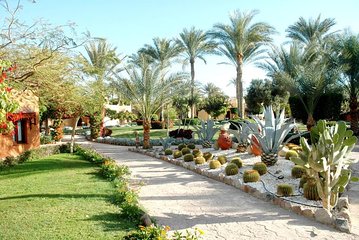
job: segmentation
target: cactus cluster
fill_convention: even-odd
[[[238,174],[239,170],[237,165],[233,163],[229,163],[225,168],[225,172],[227,176],[235,175]]]
[[[235,164],[236,164],[238,168],[240,168],[244,165],[243,164],[242,160],[238,157],[234,158],[229,162]]]
[[[306,183],[304,184],[303,189],[303,194],[306,199],[311,200],[316,200],[314,201],[320,200],[320,197],[318,192],[317,185],[315,179],[311,179],[313,178],[309,179],[308,179]]]
[[[183,147],[181,151],[183,155],[185,155],[191,153],[191,151],[188,147],[184,147],[184,149]]]
[[[291,172],[291,176],[294,178],[300,178],[306,173],[306,169],[302,166],[296,165],[292,168]]]
[[[196,157],[194,161],[195,161],[195,164],[199,165],[200,164],[204,164],[206,161],[204,157],[200,156],[198,157]]]
[[[169,148],[167,148],[164,153],[166,154],[164,155],[172,155],[173,153],[173,151]]]
[[[285,184],[285,183],[283,184],[278,184],[277,187],[277,195],[281,196],[285,196],[286,197],[292,195],[294,191],[293,188],[293,186],[289,184]]]
[[[246,170],[245,172],[244,170],[243,179],[244,183],[251,182],[258,182],[260,179],[260,173],[259,175],[258,171],[254,170]]]
[[[222,165],[226,163],[227,163],[227,157],[225,155],[221,155],[217,157],[217,159]]]
[[[194,156],[190,153],[186,154],[185,154],[183,158],[184,161],[186,162],[190,162],[194,160]]]
[[[202,154],[204,155],[203,156],[206,160],[207,161],[212,159],[213,158],[213,154],[210,152],[206,152]]]
[[[217,160],[211,160],[209,163],[209,168],[211,169],[215,169],[220,168],[222,164]]]
[[[304,184],[307,182],[308,178],[306,175],[303,175],[300,180],[299,184],[299,188],[303,188]]]
[[[265,163],[261,162],[258,162],[253,165],[253,170],[259,171],[257,172],[261,175],[263,175],[267,173],[267,167]]]
[[[180,150],[176,150],[173,152],[173,156],[175,159],[178,158],[182,157],[182,152]]]

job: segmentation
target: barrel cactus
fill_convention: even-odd
[[[317,187],[316,180],[311,178],[312,179],[308,179],[306,183],[304,184],[303,189],[303,194],[306,199],[311,200],[316,200],[314,201],[320,200],[320,199]]]
[[[303,175],[300,180],[299,184],[299,188],[303,188],[304,184],[307,182],[308,178],[308,176],[304,175]]]
[[[181,151],[183,155],[185,155],[191,153],[191,150],[187,147],[184,148],[183,147]]]
[[[183,143],[182,143],[178,145],[178,150],[180,150],[180,152],[183,148],[187,147],[187,145]]]
[[[302,166],[296,165],[292,168],[291,172],[291,176],[294,178],[300,178],[306,173],[306,169]]]
[[[261,162],[258,162],[253,165],[253,170],[257,170],[260,175],[263,175],[267,173],[267,167],[265,163]]]
[[[200,156],[198,157],[197,157],[194,159],[195,163],[195,164],[199,165],[200,164],[204,164],[206,161],[204,157]]]
[[[292,195],[294,190],[293,191],[293,186],[289,184],[278,184],[277,187],[277,195],[281,196],[285,196],[286,197]]]
[[[240,168],[244,165],[243,164],[242,160],[238,157],[234,158],[229,162],[232,163],[236,164],[238,168]]]
[[[259,175],[258,171],[254,170],[246,170],[245,172],[244,170],[243,179],[244,183],[251,182],[258,182],[260,179],[260,173]]]
[[[177,150],[173,152],[173,156],[175,159],[178,158],[182,157],[182,152],[178,150]]]
[[[164,155],[172,155],[173,153],[173,151],[172,150],[168,148],[169,149],[166,149],[164,153],[166,154]]]
[[[194,160],[194,156],[190,153],[186,154],[185,154],[183,158],[184,161],[186,162],[190,162]]]
[[[203,155],[201,151],[198,149],[193,149],[192,152],[192,154],[196,157],[202,156]]]
[[[238,171],[238,167],[237,165],[233,163],[229,163],[225,168],[225,172],[227,176],[235,175],[238,174],[239,170]]]
[[[204,155],[203,156],[206,160],[207,161],[212,159],[213,158],[213,154],[210,152],[206,152],[202,154]]]
[[[227,163],[227,157],[225,155],[221,155],[217,157],[217,159],[222,165],[226,163]]]
[[[216,169],[221,167],[221,163],[217,160],[211,160],[209,163],[209,168],[212,169]]]
[[[289,150],[289,152],[288,150],[285,156],[285,159],[290,160],[291,157],[298,157],[298,155],[297,151],[293,150]]]
[[[195,149],[196,148],[195,144],[191,143],[190,143],[186,146],[191,149]]]

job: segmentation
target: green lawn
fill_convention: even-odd
[[[98,177],[97,170],[94,165],[84,160],[79,156],[67,154],[59,154],[42,159],[31,161],[0,172],[0,239],[13,240],[32,239],[120,239],[125,234],[126,230],[135,226],[127,221],[123,221],[120,217],[118,208],[109,201],[114,189],[110,183]]]

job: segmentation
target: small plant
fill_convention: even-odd
[[[183,148],[187,147],[187,145],[183,143],[182,143],[178,145],[178,150],[180,150],[180,152]]]
[[[260,179],[260,173],[259,175],[258,171],[254,170],[246,170],[243,175],[243,179],[244,183],[251,182],[258,182]]]
[[[221,155],[217,157],[217,159],[222,165],[226,163],[227,163],[227,157],[225,155]]]
[[[226,166],[225,171],[226,175],[229,176],[238,174],[239,170],[237,165],[234,163],[230,163]]]
[[[306,173],[306,169],[302,166],[296,165],[292,168],[291,172],[291,176],[294,178],[300,178]]]
[[[198,157],[196,157],[194,161],[195,161],[195,164],[199,165],[200,164],[204,164],[206,161],[204,157],[200,156]]]
[[[229,129],[228,131],[229,133],[234,135],[238,142],[237,152],[241,152],[242,153],[246,152],[246,150],[250,142],[249,136],[251,132],[250,128],[244,123],[240,123],[239,121],[238,125],[240,126],[237,126],[237,124],[233,124],[237,129],[238,130]]]
[[[213,154],[210,152],[206,152],[202,154],[204,155],[203,156],[206,160],[207,161],[212,159],[213,158]]]
[[[297,151],[293,150],[288,150],[285,156],[285,159],[290,160],[291,157],[298,157],[298,155]]]
[[[190,162],[194,160],[194,156],[190,153],[186,154],[185,154],[183,158],[184,161],[186,162]]]
[[[12,156],[7,156],[3,162],[4,165],[7,166],[12,167],[10,166],[15,166],[17,164],[17,160],[16,157]]]
[[[311,200],[316,200],[314,201],[320,200],[320,197],[318,192],[316,180],[312,178],[309,178],[306,182],[303,187],[303,194],[306,199]]]
[[[202,156],[203,155],[201,151],[198,149],[193,149],[192,152],[192,154],[196,157]]]
[[[182,157],[182,152],[179,150],[175,150],[173,153],[173,157],[176,159]]]
[[[238,157],[236,158],[234,158],[229,162],[232,163],[236,164],[238,168],[240,168],[244,165],[243,164],[242,160]]]
[[[263,175],[267,173],[267,167],[265,163],[261,162],[258,162],[253,165],[253,170],[257,170],[260,175]]]
[[[186,146],[191,149],[192,149],[192,150],[196,148],[195,144],[191,143],[190,143]]]
[[[181,151],[183,156],[184,155],[191,153],[191,150],[187,147],[183,148],[182,149]]]
[[[173,141],[174,143],[174,139],[169,137],[170,138],[164,138],[160,137],[160,142],[164,150],[170,148],[172,144]]]
[[[215,169],[220,168],[222,164],[217,160],[210,160],[209,164],[209,168],[211,169]]]
[[[165,155],[172,155],[173,153],[173,151],[169,148],[168,147],[165,151]]]
[[[277,187],[277,195],[287,197],[293,194],[293,186],[289,184],[278,184]]]

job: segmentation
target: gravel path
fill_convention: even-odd
[[[224,239],[228,240],[245,239],[359,239],[359,235],[342,233],[324,225],[255,198],[235,188],[202,176],[172,164],[140,154],[127,151],[127,147],[93,143],[89,144],[99,152],[111,157],[121,164],[125,164],[129,166],[135,179],[143,181],[144,185],[140,191],[140,202],[148,211],[150,215],[156,218],[159,224],[168,225],[174,230],[180,230],[197,227],[205,232],[204,239]]]

